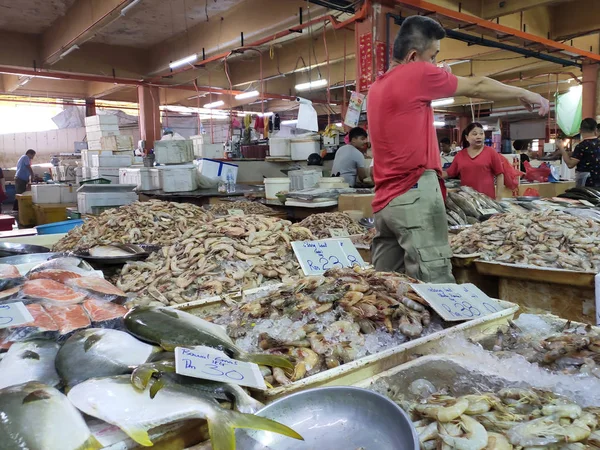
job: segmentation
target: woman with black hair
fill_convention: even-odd
[[[461,185],[468,186],[494,199],[499,198],[499,190],[504,184],[503,166],[500,155],[492,148],[484,145],[485,135],[483,127],[480,123],[473,122],[462,132],[462,143],[463,149],[456,156],[447,171],[447,175],[451,178],[460,177]],[[494,181],[495,177],[497,182],[495,186]]]

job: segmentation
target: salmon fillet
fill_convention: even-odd
[[[83,308],[79,305],[75,304],[76,305],[61,306],[63,305],[55,306],[46,306],[47,311],[58,326],[58,328],[60,335],[65,335],[77,330],[89,327],[91,324],[90,318],[86,314]]]
[[[86,295],[83,293],[78,292],[63,284],[53,280],[41,279],[36,280],[30,280],[25,282],[22,292],[24,296],[36,299],[39,299],[46,303],[60,305],[70,305],[79,303],[85,299]]]
[[[17,278],[21,276],[20,273],[16,267],[12,265],[8,264],[0,264],[0,279],[5,278]]]
[[[125,307],[114,303],[95,299],[89,299],[84,301],[82,305],[90,318],[94,326],[101,325],[100,323],[122,318],[126,314],[127,310]]]
[[[25,306],[33,317],[32,322],[19,325],[2,330],[2,339],[0,339],[3,343],[14,342],[36,338],[43,338],[54,339],[58,331],[58,326],[41,304],[30,304]]]
[[[105,296],[113,296],[126,297],[125,293],[109,282],[102,278],[96,277],[84,277],[80,278],[67,280],[67,284],[73,288],[85,290],[94,294]]]
[[[29,280],[43,279],[47,279],[56,281],[60,283],[65,283],[68,279],[79,278],[82,276],[72,271],[61,269],[49,269],[38,272],[33,273],[28,276]]]

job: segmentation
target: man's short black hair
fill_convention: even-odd
[[[363,137],[368,137],[367,131],[360,127],[356,127],[352,129],[351,129],[349,133],[349,140],[351,141],[356,138]]]
[[[580,132],[585,133],[592,133],[596,132],[598,124],[597,123],[593,118],[586,118],[581,122],[580,131]]]
[[[444,28],[437,22],[431,18],[423,16],[413,15],[404,20],[394,42],[393,53],[394,60],[403,61],[411,50],[415,50],[420,53],[424,52],[430,46],[432,41],[443,39],[446,35]]]
[[[32,157],[36,155],[36,154],[35,150],[31,149],[29,149],[26,151],[26,155],[29,156],[31,156]]]
[[[441,144],[450,145],[451,145],[451,142],[449,138],[445,137],[446,138],[442,138],[440,141]]]

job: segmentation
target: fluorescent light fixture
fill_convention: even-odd
[[[569,91],[572,92],[579,91],[583,88],[582,87],[581,85],[576,85],[569,87]]]
[[[490,128],[489,127],[488,125],[483,125],[483,130],[486,131]]]
[[[447,105],[453,104],[455,100],[453,99],[455,98],[444,98],[446,99],[442,99],[436,100],[431,102],[431,106],[434,107],[442,106]]]
[[[74,45],[69,48],[69,49],[65,51],[60,55],[60,59],[62,59],[74,51],[79,49],[79,47],[78,45]]]
[[[197,54],[194,54],[176,61],[170,63],[169,65],[170,69],[175,69],[184,65],[193,63],[197,60],[198,56]]]
[[[224,105],[224,101],[214,101],[216,102],[209,103],[204,105],[204,108],[216,108]]]
[[[326,79],[320,79],[318,80],[317,80],[305,83],[297,84],[294,88],[299,91],[312,89],[315,88],[327,86],[328,82]]]
[[[433,123],[435,127],[443,127],[447,124],[445,122],[441,121],[434,121]]]
[[[235,98],[236,100],[240,100],[247,99],[258,96],[259,94],[260,93],[256,90],[252,91],[246,92],[236,95]]]
[[[26,85],[30,80],[31,82],[32,77],[30,76],[23,76],[19,78],[18,86],[22,86]]]
[[[263,113],[258,113],[258,116],[261,117],[269,117],[274,115],[274,113],[272,112],[267,112]]]
[[[140,0],[134,0],[134,1],[122,9],[120,14],[121,16],[125,16],[129,10],[130,10],[134,7],[139,3],[142,1]]]
[[[280,125],[296,125],[298,122],[298,120],[296,119],[292,120],[287,120],[281,121]]]

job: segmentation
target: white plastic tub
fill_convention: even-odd
[[[159,172],[160,188],[165,192],[187,192],[196,190],[198,188],[197,175],[197,170],[195,165],[189,165],[167,166],[156,167]]]
[[[321,140],[320,135],[316,134],[317,135],[307,135],[299,137],[293,138],[291,141],[291,159],[295,161],[306,161],[311,154],[316,153],[320,155],[321,149]]]
[[[193,145],[191,140],[163,140],[159,141],[155,141],[154,150],[156,157],[156,162],[160,164],[183,164],[191,162],[194,160],[194,154]]]
[[[289,158],[291,155],[291,140],[288,138],[284,138],[271,137],[269,140],[269,157],[276,157]]]
[[[264,180],[265,190],[265,195],[267,199],[277,199],[276,194],[282,191],[289,192],[290,188],[290,178],[277,178],[267,178]]]
[[[344,188],[348,188],[349,184],[344,181],[344,178],[338,177],[324,177],[319,180],[319,188],[326,189]]]

